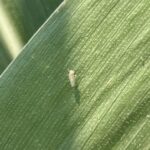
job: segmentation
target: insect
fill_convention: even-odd
[[[69,70],[69,74],[68,75],[71,87],[75,87],[76,85],[76,78],[75,71],[73,70]]]

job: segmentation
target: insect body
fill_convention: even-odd
[[[73,70],[69,70],[69,76],[68,74],[69,78],[69,79],[71,86],[71,87],[75,87],[76,86],[76,82],[74,81],[76,81],[75,77],[76,79],[75,71]]]

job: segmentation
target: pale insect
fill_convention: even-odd
[[[76,78],[75,71],[73,70],[69,70],[69,75],[68,75],[71,87],[75,87],[76,85]]]

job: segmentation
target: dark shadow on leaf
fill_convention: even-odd
[[[76,103],[79,105],[80,105],[80,92],[78,88],[78,86],[75,86],[73,89],[73,94],[75,98]]]

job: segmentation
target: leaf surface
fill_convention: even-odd
[[[150,147],[150,83],[150,25],[150,4],[148,0],[108,0],[75,0],[69,0],[61,5],[27,44],[22,52],[2,75],[0,82],[0,146],[3,150],[21,149],[28,150],[82,150],[107,150],[111,149],[118,150],[148,150]],[[76,88],[71,88],[68,77],[68,69],[72,69],[76,71]]]

